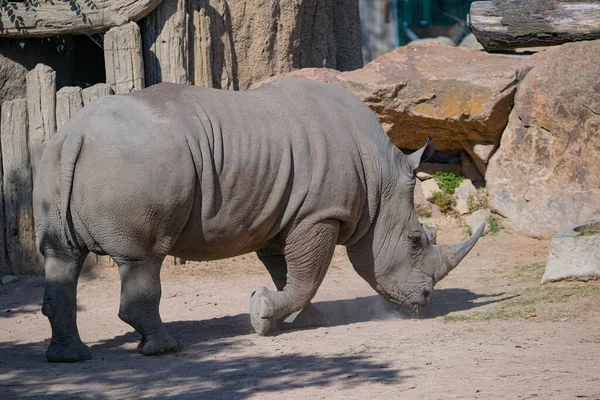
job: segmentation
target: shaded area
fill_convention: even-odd
[[[312,387],[324,387],[332,385],[346,389],[355,387],[368,382],[380,382],[386,384],[396,384],[406,377],[386,363],[377,362],[363,354],[323,357],[315,355],[288,354],[272,356],[258,355],[235,357],[235,349],[254,345],[252,341],[242,338],[196,343],[179,355],[164,357],[143,357],[132,350],[124,353],[122,349],[113,349],[118,340],[94,346],[95,358],[87,362],[75,364],[52,364],[45,361],[43,354],[47,343],[18,344],[10,342],[0,344],[0,389],[5,399],[21,396],[47,398],[95,397],[99,398],[154,396],[178,398],[213,398],[244,399],[256,394]]]

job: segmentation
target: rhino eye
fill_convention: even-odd
[[[416,232],[412,233],[411,233],[408,235],[409,243],[412,249],[418,249],[420,246],[421,248],[421,237],[420,233]]]

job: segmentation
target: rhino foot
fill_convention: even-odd
[[[53,337],[51,340],[46,352],[46,357],[49,362],[77,362],[92,359],[92,353],[89,347],[82,342],[79,338],[72,337],[62,338],[64,339]]]
[[[312,327],[317,327],[326,325],[327,321],[326,315],[310,304],[308,306],[294,313],[288,315],[278,320],[278,328],[281,330],[300,329]]]
[[[156,356],[171,353],[177,353],[183,350],[183,343],[179,340],[176,339],[165,332],[157,334],[144,336],[138,346],[137,350],[142,354],[148,356]]]
[[[252,294],[250,302],[250,309],[251,323],[255,331],[260,335],[265,335],[269,330],[271,326],[271,322],[269,318],[273,316],[275,309],[272,301],[264,294],[269,290],[263,287],[261,287]]]

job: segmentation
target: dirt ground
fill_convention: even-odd
[[[298,331],[276,331],[263,338],[251,332],[248,311],[250,294],[260,285],[273,286],[263,266],[251,255],[215,262],[163,267],[163,294],[160,312],[171,333],[184,341],[186,348],[180,355],[146,358],[135,351],[140,336],[118,318],[119,286],[117,269],[107,267],[93,269],[80,278],[78,323],[82,339],[93,348],[94,360],[73,364],[52,364],[45,361],[44,352],[51,333],[48,321],[40,312],[44,281],[39,278],[21,278],[18,282],[0,287],[0,399],[23,397],[62,399],[73,398],[123,398],[264,399],[298,398],[333,399],[393,398],[414,399],[551,399],[600,399],[600,286],[599,282],[539,285],[550,242],[526,238],[503,232],[483,237],[465,261],[436,287],[431,305],[417,315],[384,302],[352,269],[342,248],[338,249],[327,277],[313,303],[328,315],[328,326]],[[463,230],[445,226],[438,231],[440,243],[459,241]]]

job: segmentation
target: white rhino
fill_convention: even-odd
[[[451,246],[436,245],[433,230],[418,222],[413,203],[416,167],[433,153],[433,141],[411,155],[405,155],[391,143],[373,112],[349,92],[336,86],[290,77],[252,91],[234,92],[163,83],[135,93],[99,98],[81,110],[48,142],[34,186],[34,211],[40,249],[45,258],[46,284],[42,311],[50,320],[53,335],[46,354],[49,361],[78,361],[91,358],[91,351],[80,339],[76,323],[76,287],[82,263],[89,252],[111,256],[119,266],[122,286],[119,317],[143,335],[138,350],[148,356],[179,350],[182,344],[167,333],[159,315],[161,263],[167,254],[190,260],[215,260],[255,251],[272,275],[277,292],[261,287],[251,296],[251,322],[257,333],[266,334],[272,322],[309,306],[326,273],[336,245],[344,245],[355,269],[377,292],[396,305],[425,306],[431,298],[434,285],[459,263],[480,237],[483,226],[466,242]],[[320,313],[313,308],[311,312],[317,320]]]

